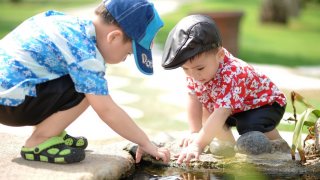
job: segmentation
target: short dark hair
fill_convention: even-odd
[[[106,24],[111,24],[116,26],[120,28],[121,28],[117,21],[116,20],[111,14],[105,7],[104,3],[100,3],[96,9],[95,10],[95,14],[101,17],[102,17],[102,18]],[[131,39],[123,30],[124,36],[124,41],[126,42],[131,40]]]
[[[211,48],[198,53],[191,57],[186,60],[187,61],[192,61],[190,62],[194,61],[194,59],[204,54],[211,53],[216,53],[219,47],[223,47],[222,46],[218,46],[218,47]]]

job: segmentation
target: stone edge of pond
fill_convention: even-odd
[[[215,156],[211,154],[204,154],[200,155],[199,160],[192,160],[188,166],[184,163],[180,165],[176,164],[176,160],[172,155],[180,151],[179,146],[175,142],[171,142],[163,146],[170,148],[171,154],[171,159],[169,163],[165,164],[161,161],[156,160],[149,155],[143,155],[143,162],[166,168],[173,167],[188,171],[197,171],[201,172],[208,171],[216,172],[231,173],[236,170],[239,173],[246,173],[249,168],[254,169],[259,172],[266,174],[275,175],[289,175],[291,176],[305,174],[315,175],[320,172],[320,159],[309,160],[306,165],[302,165],[299,160],[291,160],[291,154],[278,152],[274,153],[267,153],[259,155],[248,155],[237,153],[234,157],[228,158],[223,158]],[[136,150],[136,145],[129,143],[123,148],[131,153],[129,154],[134,154],[135,148]]]

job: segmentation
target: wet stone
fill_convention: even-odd
[[[291,151],[291,149],[287,142],[283,139],[277,139],[275,140],[270,140],[272,147],[271,153],[281,152],[284,153],[290,153]]]
[[[144,154],[142,163],[150,163],[153,165],[157,166],[157,169],[168,169],[172,170],[173,168],[182,171],[222,173],[227,173],[242,172],[246,174],[248,171],[248,167],[252,167],[260,173],[276,175],[280,177],[294,177],[302,174],[310,176],[315,175],[320,177],[316,174],[320,173],[320,159],[316,158],[312,160],[308,160],[306,165],[301,165],[300,159],[292,160],[289,146],[286,141],[282,139],[270,141],[265,137],[263,133],[254,133],[256,132],[247,134],[240,139],[240,141],[250,140],[253,145],[249,145],[244,142],[246,148],[255,146],[258,140],[260,146],[269,146],[265,149],[258,148],[258,150],[253,148],[255,153],[258,152],[261,154],[252,154],[240,153],[239,151],[235,151],[235,155],[230,157],[218,156],[216,152],[222,153],[219,149],[223,147],[219,144],[211,143],[218,149],[213,149],[213,147],[208,146],[206,152],[201,154],[198,160],[193,158],[188,165],[184,163],[180,164],[176,162],[177,158],[173,156],[179,153],[182,149],[179,145],[181,139],[170,138],[170,134],[167,138],[158,138],[159,142],[155,142],[155,144],[167,147],[171,153],[171,157],[168,164],[164,164],[161,160],[157,160],[149,155]],[[123,149],[130,152],[130,154],[134,156],[136,148],[135,144],[128,143]],[[177,137],[174,133],[171,137]],[[236,145],[240,145],[238,141]],[[164,139],[168,140],[166,143]],[[212,151],[216,154],[210,152]],[[262,142],[267,144],[260,143]]]
[[[305,154],[308,159],[313,159],[319,157],[320,157],[320,149],[317,148],[315,142],[315,140],[313,139],[311,139],[307,141],[306,140],[304,150]]]
[[[240,136],[238,140],[237,139],[236,148],[237,152],[245,154],[256,155],[262,154],[265,153],[271,153],[272,151],[272,144],[269,140],[263,133],[256,131],[250,131],[252,132],[248,132]]]

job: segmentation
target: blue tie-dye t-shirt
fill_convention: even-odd
[[[30,18],[24,22],[0,41],[0,104],[10,106],[16,106],[22,103],[26,96],[36,96],[36,84],[42,83],[69,74],[74,82],[76,91],[82,93],[87,93],[99,95],[107,95],[108,91],[107,82],[105,78],[105,63],[101,55],[96,46],[96,38],[95,29],[92,21],[73,17],[57,11],[48,11]]]

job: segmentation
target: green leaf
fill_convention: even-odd
[[[303,146],[301,138],[303,126],[314,126],[315,123],[320,116],[320,110],[319,110],[312,108],[307,108],[306,110],[297,117],[297,122],[294,131],[293,136],[292,145],[291,149],[294,153],[297,148],[299,152],[303,151]],[[301,159],[303,158],[302,156]]]

